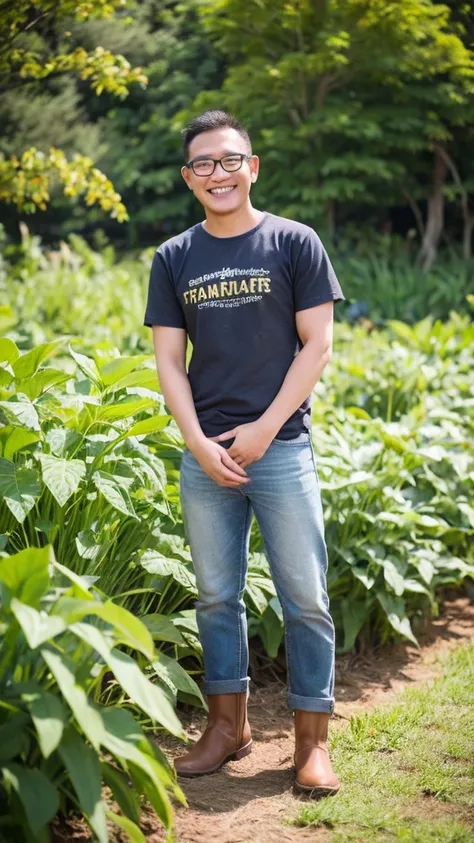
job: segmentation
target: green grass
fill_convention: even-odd
[[[329,833],[331,843],[345,843],[349,841],[401,841],[405,843],[474,843],[474,645],[466,645],[442,658],[443,676],[419,689],[405,690],[392,705],[376,709],[367,714],[353,716],[348,726],[333,735],[331,742],[331,753],[335,770],[343,783],[337,796],[305,804],[294,823],[301,826],[324,827]]]

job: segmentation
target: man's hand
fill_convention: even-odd
[[[208,438],[200,441],[196,446],[192,448],[192,453],[205,473],[221,486],[236,487],[247,484],[251,480],[243,469],[234,461],[225,448]]]
[[[232,445],[227,451],[230,456],[241,468],[245,468],[252,463],[262,458],[274,438],[273,434],[257,421],[250,423],[240,425],[229,431],[223,433],[216,437],[212,437],[212,441],[218,443],[235,437],[235,440]]]

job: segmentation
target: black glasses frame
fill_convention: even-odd
[[[189,161],[184,166],[189,169],[192,169],[193,173],[199,177],[210,177],[215,171],[217,164],[220,164],[221,168],[226,172],[238,172],[242,167],[244,160],[248,161],[254,156],[246,154],[236,153],[234,154],[228,154],[219,159],[207,158],[200,158]],[[194,164],[204,160],[212,161],[214,166],[210,173],[203,174],[197,173],[194,169]],[[241,158],[240,166],[229,171],[224,165],[223,162],[225,159],[230,157],[235,158]]]

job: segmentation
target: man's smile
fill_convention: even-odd
[[[233,186],[222,187],[218,187],[209,189],[207,191],[213,195],[219,195],[229,193],[234,190],[236,186],[234,184]]]

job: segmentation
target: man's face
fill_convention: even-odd
[[[212,174],[208,176],[196,175],[191,168],[183,167],[181,172],[185,181],[206,210],[214,214],[227,215],[246,205],[251,185],[258,177],[259,162],[257,156],[253,156],[249,161],[244,160],[240,169],[233,172],[226,172],[219,163]],[[189,147],[189,161],[195,161],[206,157],[217,159],[233,154],[248,154],[248,150],[245,140],[235,129],[225,128],[204,132],[194,138]]]

